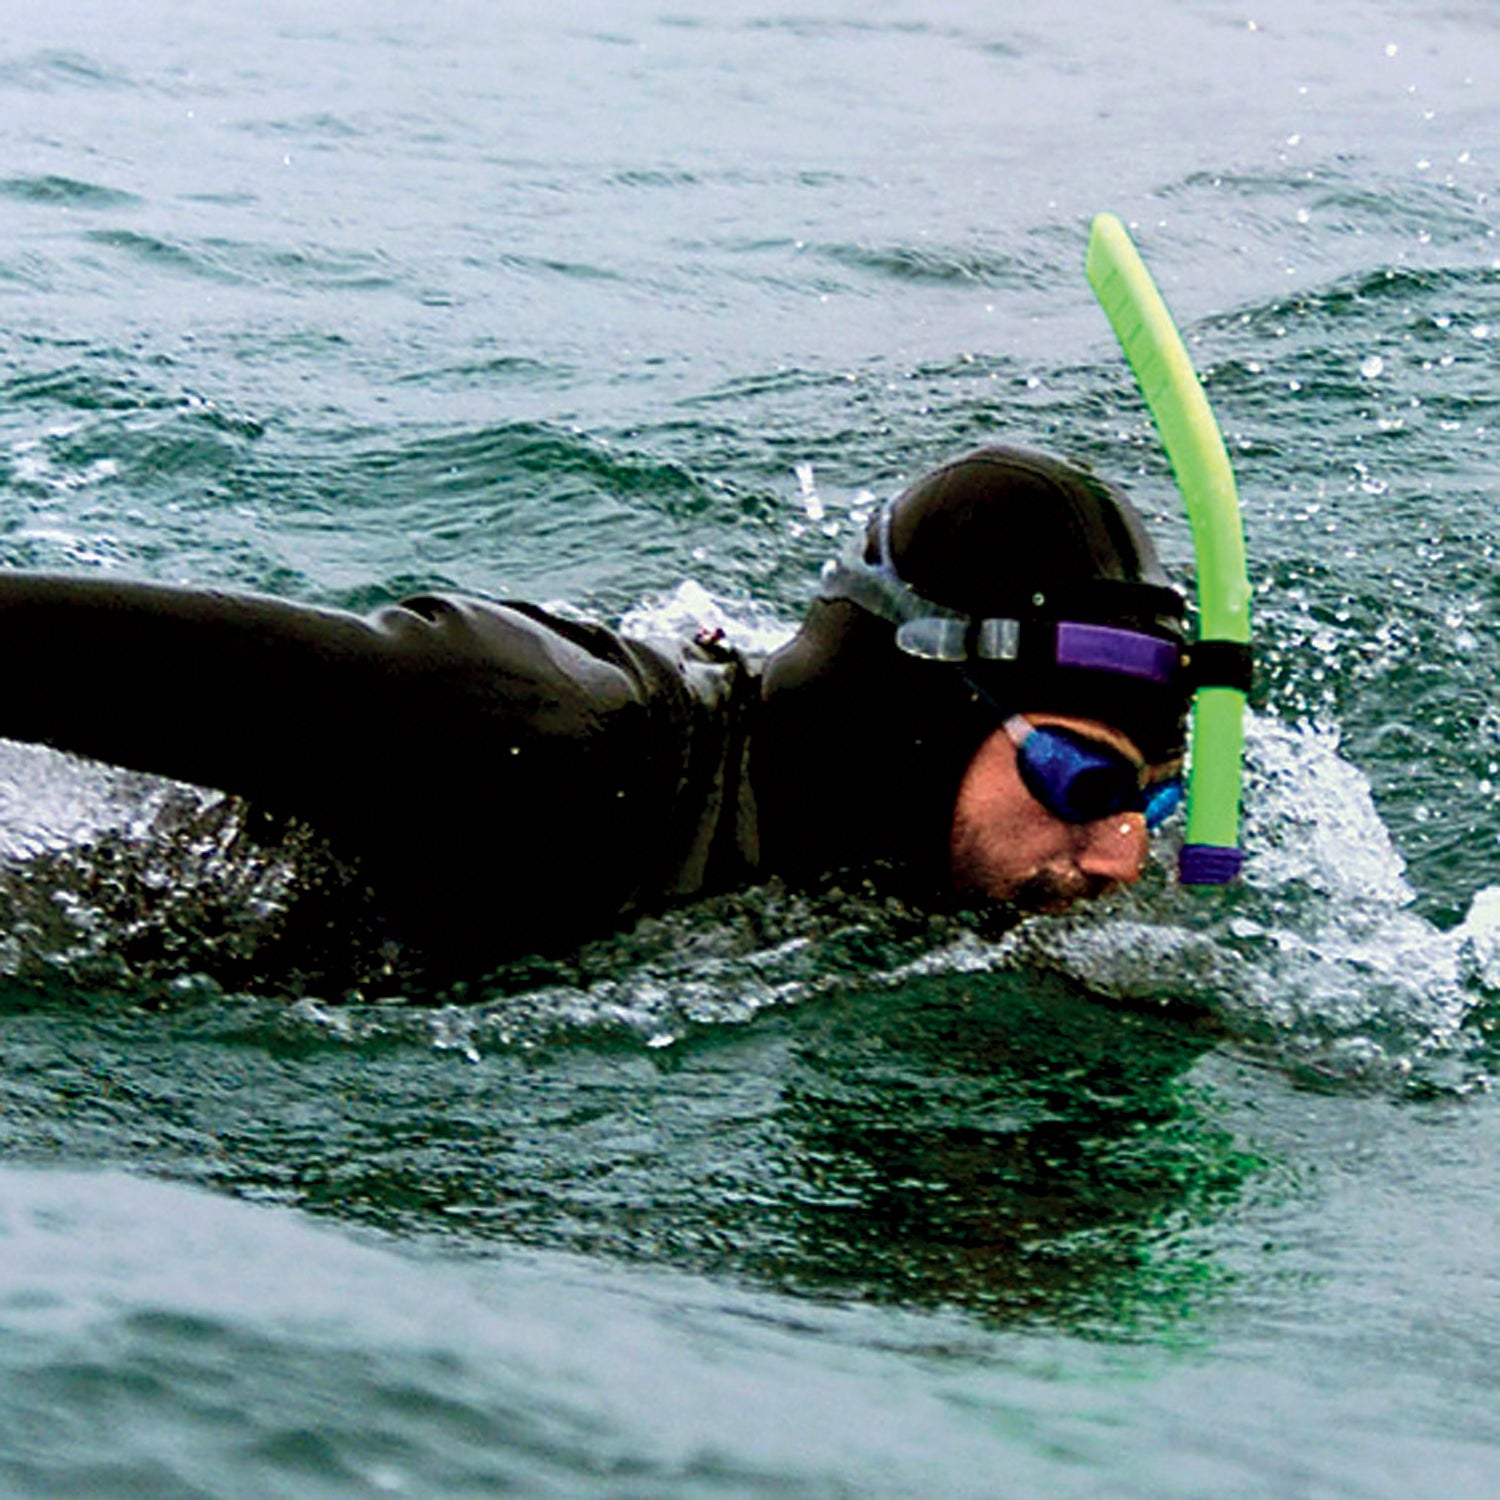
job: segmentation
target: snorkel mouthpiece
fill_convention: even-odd
[[[1123,225],[1114,215],[1100,214],[1092,225],[1085,272],[1116,334],[1156,424],[1186,506],[1196,553],[1200,620],[1188,803],[1187,841],[1180,855],[1179,880],[1186,885],[1223,885],[1240,871],[1239,822],[1243,751],[1243,714],[1250,673],[1250,596],[1240,511],[1233,475],[1220,431],[1172,318]]]
[[[1188,885],[1221,885],[1231,883],[1239,874],[1243,863],[1242,849],[1199,844],[1184,844],[1179,859],[1179,881]]]

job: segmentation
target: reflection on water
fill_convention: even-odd
[[[926,1305],[959,1304],[998,1318],[1041,1318],[1077,1328],[1159,1321],[1182,1312],[1213,1272],[1186,1243],[1189,1231],[1234,1195],[1254,1165],[1215,1121],[1211,1104],[1184,1075],[1213,1037],[1213,1027],[1102,1007],[1061,982],[1032,974],[909,981],[894,990],[821,1009],[802,1034],[785,1081],[786,1167],[795,1185],[782,1206],[794,1232],[784,1243],[758,1247],[749,1264],[759,1273],[803,1290]]]
[[[1255,1166],[1216,1119],[1212,1098],[1187,1076],[1212,1031],[1102,1006],[1057,980],[984,975],[848,993],[737,1027],[704,1028],[667,1050],[599,1035],[480,1054],[444,1042],[447,1016],[368,1006],[355,1036],[340,1025],[350,1013],[229,996],[176,995],[166,1008],[85,1005],[77,992],[9,991],[4,998],[9,1056],[0,1147],[24,1158],[73,1155],[89,1141],[140,1167],[396,1233],[480,1249],[520,1243],[686,1267],[823,1298],[969,1308],[992,1320],[1039,1320],[1081,1329],[1175,1318],[1214,1276],[1191,1240]]]

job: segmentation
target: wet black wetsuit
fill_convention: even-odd
[[[758,683],[733,653],[687,644],[678,656],[525,606],[421,596],[364,617],[257,597],[95,579],[0,573],[0,734],[241,795],[266,810],[303,818],[360,868],[399,930],[448,959],[491,959],[562,948],[619,925],[634,912],[743,882],[757,867],[756,823],[745,774],[747,727]]]
[[[1158,761],[1180,753],[1188,685],[1180,672],[1160,682],[1060,655],[1058,620],[1107,625],[1182,646],[1181,605],[1130,502],[1079,469],[1022,450],[988,447],[913,484],[865,535],[861,566],[911,594],[917,614],[937,610],[968,619],[965,654],[956,662],[906,648],[885,608],[827,583],[793,639],[758,667],[705,643],[660,650],[526,606],[421,596],[364,617],[255,597],[90,579],[0,573],[0,733],[241,795],[265,811],[302,818],[359,865],[391,923],[444,961],[470,963],[568,947],[644,911],[772,874],[801,882],[853,870],[923,904],[952,899],[949,838],[958,786],[976,750],[1016,705],[1106,719]],[[980,621],[1022,627],[1036,648],[975,654]]]

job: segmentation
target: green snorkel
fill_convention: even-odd
[[[1186,841],[1180,855],[1179,878],[1183,884],[1222,885],[1237,876],[1244,857],[1238,839],[1244,734],[1243,711],[1250,684],[1250,596],[1241,519],[1234,478],[1219,428],[1170,313],[1119,218],[1106,213],[1094,219],[1086,259],[1086,275],[1116,334],[1157,427],[1187,510],[1197,562],[1200,638],[1192,648],[1190,667],[1195,682]]]

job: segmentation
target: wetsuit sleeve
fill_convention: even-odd
[[[424,596],[364,617],[264,598],[92,579],[0,573],[0,734],[227,791],[308,821],[360,862],[417,928],[446,940],[477,931],[492,952],[548,947],[598,929],[663,883],[686,837],[680,803],[695,704],[669,661],[601,629],[557,621],[536,611]]]

